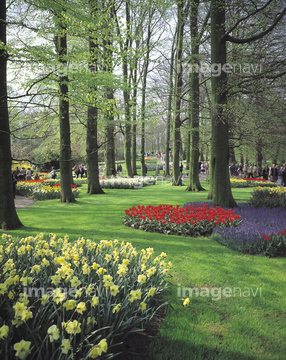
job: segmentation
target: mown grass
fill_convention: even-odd
[[[21,237],[36,234],[40,232],[55,233],[59,236],[69,234],[71,241],[83,236],[98,241],[102,239],[129,241],[139,249],[153,246],[156,254],[165,251],[168,255],[168,261],[172,261],[174,265],[170,281],[172,285],[163,298],[172,301],[173,309],[168,308],[165,320],[162,322],[158,336],[151,343],[146,356],[149,360],[230,359],[250,360],[254,359],[271,360],[286,359],[285,334],[286,258],[271,259],[260,256],[250,256],[234,252],[207,238],[191,238],[139,231],[123,226],[122,221],[124,210],[134,205],[184,204],[189,201],[206,201],[208,192],[192,193],[186,192],[184,187],[172,187],[168,182],[136,190],[107,190],[105,195],[86,196],[86,186],[83,186],[78,201],[74,204],[61,204],[58,200],[38,201],[32,206],[18,211],[19,216],[25,227],[8,233]],[[181,299],[183,288],[207,288],[211,296],[192,296],[189,307],[183,307]],[[233,193],[237,202],[246,202],[252,189],[234,189]],[[230,288],[233,296],[227,297],[223,296],[218,300],[218,293],[214,288]],[[206,190],[209,185],[202,183]],[[241,296],[238,289],[242,290]]]

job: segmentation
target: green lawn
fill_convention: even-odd
[[[285,308],[286,302],[286,258],[271,259],[260,256],[250,256],[234,252],[207,238],[191,238],[151,233],[131,229],[122,225],[124,210],[134,205],[184,204],[189,201],[206,201],[207,192],[195,193],[186,192],[184,187],[173,187],[166,183],[137,190],[105,190],[107,194],[90,196],[86,195],[86,184],[81,189],[81,194],[75,204],[61,204],[58,200],[38,201],[32,206],[18,211],[19,216],[25,227],[19,230],[8,232],[14,236],[23,237],[41,232],[54,233],[60,236],[68,234],[72,240],[82,237],[97,240],[105,239],[129,241],[139,249],[153,246],[156,255],[163,251],[168,254],[167,260],[174,263],[170,280],[172,285],[165,295],[165,300],[172,300],[173,309],[168,308],[165,320],[162,322],[158,336],[150,345],[146,359],[167,360],[212,359],[238,360],[262,359],[277,360],[286,359],[286,346],[285,342],[286,330]],[[206,288],[213,295],[203,297],[192,295],[189,307],[183,307],[182,301],[178,299],[178,284],[181,293],[183,288]],[[249,198],[251,189],[233,189],[235,200],[243,203]],[[230,289],[232,296],[228,297],[222,295],[219,300],[218,291],[213,288]],[[208,188],[207,184],[203,183],[204,188]],[[241,296],[238,287],[242,291]]]

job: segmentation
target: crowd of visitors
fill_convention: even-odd
[[[285,162],[282,166],[273,164],[269,168],[267,164],[262,170],[258,165],[249,163],[246,162],[244,165],[236,163],[237,164],[231,163],[229,169],[230,177],[247,178],[261,178],[276,183],[276,182],[280,185],[286,186],[286,167]]]
[[[23,166],[20,170],[18,166],[12,171],[12,177],[16,183],[18,181],[32,180],[32,175],[35,173],[33,179],[35,179],[35,176],[38,176],[37,172],[35,172],[35,168],[34,165],[31,169],[31,167],[28,167],[27,169],[24,167]]]
[[[80,178],[87,177],[87,167],[83,164],[78,165],[76,164],[73,169],[75,174],[75,178],[78,179],[80,176]]]

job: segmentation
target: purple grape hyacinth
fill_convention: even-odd
[[[232,208],[236,214],[241,215],[242,223],[236,227],[226,228],[217,228],[213,230],[212,238],[225,245],[235,250],[252,253],[256,253],[260,246],[261,240],[261,235],[265,235],[270,236],[286,229],[286,209],[282,208],[256,208],[253,206],[246,203],[239,203],[237,208]],[[211,202],[202,202],[198,203],[188,203],[183,206],[198,205],[202,203],[207,204],[211,207]]]

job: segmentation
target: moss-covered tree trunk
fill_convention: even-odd
[[[210,179],[212,183],[209,194],[209,198],[212,198],[212,206],[232,207],[236,205],[231,190],[229,174],[229,170],[228,121],[226,113],[227,97],[227,77],[225,71],[221,71],[220,75],[212,73],[211,80],[212,114],[212,130],[211,153],[211,175]],[[226,43],[223,39],[225,32],[225,0],[211,0],[211,64],[220,64],[221,68],[226,64]]]
[[[4,47],[6,44],[6,1],[2,0],[0,4],[0,40],[2,45],[0,51],[0,170],[1,168],[0,175],[0,228],[5,231],[20,228],[22,224],[18,217],[15,207],[11,174],[11,168],[12,164],[11,157],[11,146],[9,122],[7,98],[7,53]]]
[[[189,183],[186,191],[199,191],[204,190],[200,183],[199,178],[199,170],[198,166],[199,154],[199,97],[199,75],[198,71],[194,71],[194,66],[192,66],[192,70],[190,73],[190,93],[189,98],[190,102],[189,113],[189,118],[191,119],[190,140],[190,152]],[[198,25],[197,23],[199,0],[193,0],[191,4],[191,40],[192,64],[196,64],[199,65],[199,46]]]
[[[60,202],[75,202],[74,194],[73,196],[71,185],[73,181],[72,174],[71,151],[70,131],[69,112],[68,83],[68,76],[66,71],[61,71],[59,75],[59,112],[60,134],[60,172],[61,194]],[[57,38],[57,46],[56,46],[61,70],[67,70],[67,43],[66,28],[63,24],[64,19],[61,14],[57,14],[56,18],[57,20],[57,25],[60,31],[60,35]]]

